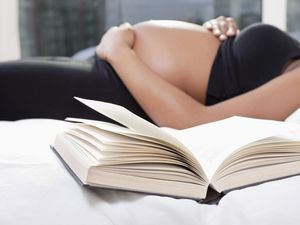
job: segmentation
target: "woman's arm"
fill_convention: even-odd
[[[278,120],[284,120],[286,117],[300,106],[300,68],[277,78],[262,86],[249,92],[231,99],[212,106],[205,106],[174,86],[168,83],[145,66],[137,56],[132,52],[123,52],[118,60],[116,57],[113,65],[130,91],[137,101],[148,114],[155,123],[161,126],[166,126],[181,129],[229,117],[235,115]]]
[[[166,81],[156,74],[148,67],[144,63],[135,53],[132,49],[135,38],[134,33],[129,24],[125,24],[118,27],[113,27],[103,36],[101,41],[96,50],[98,56],[108,61],[118,73],[125,85],[140,105],[153,121],[160,126],[166,126],[180,128],[193,126],[198,118],[196,114],[204,114],[200,112],[206,108],[184,92]]]
[[[118,58],[114,58],[111,62],[117,72],[128,89],[140,105],[153,121],[160,126],[165,126],[177,128],[189,127],[195,125],[196,123],[207,122],[204,120],[199,122],[199,115],[204,115],[205,107],[180,89],[169,83],[156,74],[144,64],[138,56],[134,52],[124,51],[118,55]]]
[[[225,118],[229,116],[236,115],[252,117],[257,118],[272,119],[277,120],[283,120],[289,116],[295,110],[300,107],[300,66],[298,68],[279,76],[265,84],[253,90],[207,108],[207,112],[212,114],[213,118]]]
[[[97,49],[97,54],[101,57],[109,61],[118,73],[120,77],[137,101],[154,122],[160,126],[166,126],[181,129],[229,117],[235,115],[271,119],[282,120],[300,106],[300,68],[285,74],[252,91],[212,106],[205,106],[194,99],[182,91],[164,80],[157,75],[140,60],[131,48],[134,42],[134,33],[127,24],[118,28],[114,28],[105,35]]]

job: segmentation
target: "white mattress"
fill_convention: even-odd
[[[90,225],[99,224],[103,225],[110,224],[118,225],[135,224],[168,224],[172,225],[193,224],[197,225],[216,224],[240,225],[255,224],[287,225],[300,224],[300,175],[280,180],[269,182],[230,192],[221,199],[218,205],[201,204],[192,200],[163,197],[111,190],[90,190],[79,186],[56,157],[48,145],[53,142],[56,133],[65,126],[63,122],[43,119],[33,119],[14,122],[0,122],[0,225],[7,225],[42,225],[66,224]],[[292,115],[289,120],[300,121],[300,111]]]

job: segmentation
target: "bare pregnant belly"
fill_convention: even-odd
[[[156,73],[167,81],[179,88],[198,101],[204,102],[208,80],[211,68],[220,43],[212,34],[202,27],[194,24],[176,21],[148,21],[134,25],[134,29],[136,34],[136,39],[134,47],[136,54],[140,56],[144,63]]]

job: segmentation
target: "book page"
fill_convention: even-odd
[[[171,129],[164,128],[164,130],[171,134],[187,146],[201,164],[208,178],[211,179],[218,166],[237,149],[255,141],[272,136],[275,136],[290,133],[296,133],[300,130],[300,126],[297,124],[276,121],[256,119],[235,116],[230,118],[198,126],[180,131]]]
[[[79,129],[83,129],[84,126],[88,127],[89,133],[93,130],[96,131],[98,139],[101,139],[101,142],[108,144],[117,145],[124,145],[124,142],[137,145],[153,145],[158,146],[161,148],[170,149],[174,149],[174,144],[160,138],[151,136],[143,133],[131,130],[128,128],[118,125],[106,122],[93,120],[74,118],[66,118],[67,121],[79,122],[82,124],[75,126]],[[176,149],[179,147],[177,145]]]
[[[75,97],[79,101],[98,112],[116,121],[132,130],[139,132],[145,135],[159,139],[170,143],[181,148],[185,149],[185,146],[169,134],[164,132],[160,128],[146,120],[136,115],[125,108],[121,106],[115,104],[104,102],[99,101],[91,100]]]
[[[186,160],[191,166],[194,171],[198,174],[207,182],[207,179],[200,164],[186,146],[183,144],[173,136],[169,134],[159,127],[136,115],[125,108],[121,106],[115,104],[104,102],[74,97],[79,101],[98,112],[116,121],[125,126],[131,130],[150,137],[154,138],[163,142],[175,150],[181,155],[183,155]],[[117,128],[112,123],[111,128]]]
[[[173,136],[169,134],[159,127],[140,117],[131,112],[125,108],[121,106],[115,104],[104,102],[74,97],[79,101],[98,112],[116,121],[125,126],[131,130],[135,131],[144,135],[155,138],[162,141],[166,143],[170,146],[174,146],[178,150],[189,158],[193,158],[193,156],[190,152],[188,148]],[[193,163],[198,164],[195,159]],[[199,170],[203,171],[201,170],[199,164]]]

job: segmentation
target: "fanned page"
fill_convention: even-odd
[[[169,145],[175,147],[182,153],[184,153],[188,159],[193,161],[193,165],[197,167],[198,172],[204,180],[207,180],[201,166],[187,147],[171,135],[164,131],[160,128],[149,122],[136,115],[125,108],[121,106],[110,103],[92,100],[85,99],[77,97],[74,98],[98,112],[114,120],[127,127],[131,130],[136,131],[140,134],[155,138],[164,142],[169,143]]]
[[[182,149],[186,150],[186,147],[172,136],[167,133],[163,131],[158,127],[136,115],[125,108],[121,106],[110,103],[92,100],[85,99],[77,97],[74,98],[98,112],[116,121],[132,130],[139,132],[142,134],[162,140],[170,143]]]
[[[257,119],[235,116],[230,118],[210,123],[179,131],[167,128],[164,128],[165,131],[171,134],[187,146],[201,164],[209,180],[211,179],[220,164],[236,150],[250,143],[269,137],[290,134],[294,134],[299,137],[300,127],[298,124],[277,121]]]

